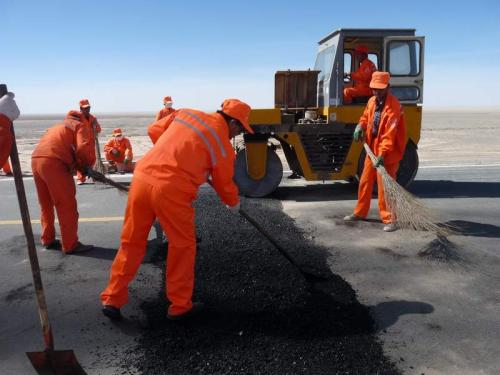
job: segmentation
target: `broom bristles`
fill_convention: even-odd
[[[95,170],[91,169],[88,172],[88,177],[90,177],[96,181],[113,187],[116,188],[122,192],[127,193],[128,193],[129,189],[128,187],[109,178],[108,178],[103,174]]]
[[[402,229],[410,229],[418,231],[428,231],[433,232],[439,236],[446,237],[454,232],[453,228],[447,225],[438,223],[441,221],[436,213],[427,207],[413,195],[406,190],[389,175],[387,171],[383,166],[379,166],[376,171],[381,175],[383,187],[378,186],[383,189],[387,206],[391,214],[392,221]],[[368,155],[374,164],[377,158],[365,142],[364,147]]]

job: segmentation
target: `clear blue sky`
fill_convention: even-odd
[[[95,112],[121,112],[154,111],[161,107],[163,95],[173,95],[175,107],[216,108],[224,97],[237,97],[247,101],[254,107],[273,107],[274,71],[284,69],[305,69],[313,67],[317,50],[317,43],[322,37],[339,28],[416,28],[418,34],[426,37],[425,80],[424,105],[429,107],[500,106],[500,6],[497,1],[462,2],[458,1],[300,1],[129,1],[125,0],[49,1],[0,0],[0,14],[2,19],[0,78],[14,92],[22,113],[61,113],[75,107],[80,98],[89,97]]]

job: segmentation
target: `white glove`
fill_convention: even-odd
[[[0,98],[0,113],[3,114],[13,122],[15,120],[19,117],[20,113],[19,109],[14,99],[15,95],[14,93],[10,92]]]
[[[241,205],[239,201],[236,205],[232,206],[226,205],[227,208],[231,210],[231,212],[235,213],[239,213],[239,211],[241,207]]]

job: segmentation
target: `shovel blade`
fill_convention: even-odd
[[[27,355],[38,374],[43,375],[87,375],[76,358],[75,353],[71,350],[63,350],[60,351],[26,352]]]

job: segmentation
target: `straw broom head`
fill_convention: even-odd
[[[446,237],[454,232],[453,228],[443,224],[439,224],[439,219],[438,215],[427,207],[413,195],[407,191],[392,178],[383,166],[379,166],[376,171],[381,175],[383,187],[378,187],[383,189],[387,206],[391,213],[392,221],[402,229],[411,229],[419,231],[427,231],[436,233],[439,236]],[[375,165],[376,158],[369,146],[365,142],[364,146],[367,154]]]

